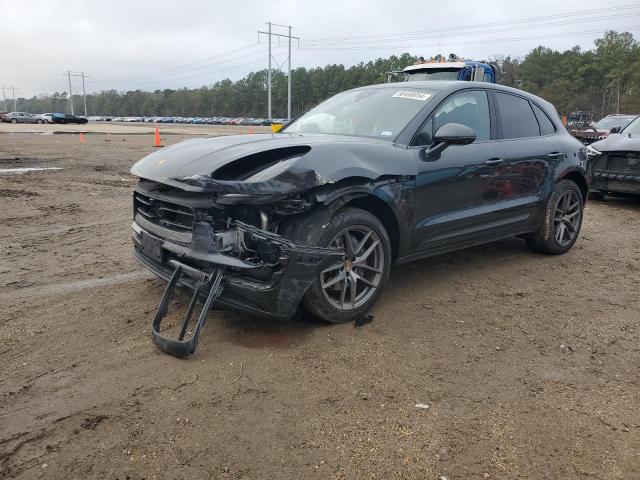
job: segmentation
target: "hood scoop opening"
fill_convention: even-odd
[[[223,166],[212,173],[212,178],[216,180],[227,181],[243,181],[252,177],[258,173],[283,161],[302,156],[311,150],[311,146],[291,146],[263,151],[240,158],[229,163]]]

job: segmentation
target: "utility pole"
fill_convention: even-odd
[[[82,79],[83,100],[84,106],[84,112],[85,118],[87,115],[86,90],[85,87],[85,78],[89,78],[89,75],[85,75],[84,72],[77,72],[67,71],[66,75],[67,74],[69,86],[69,97],[71,109],[71,114],[74,115],[74,111],[72,95],[72,89],[71,78],[72,76],[77,77],[81,77]]]
[[[74,115],[74,110],[72,94],[71,77],[71,73],[72,72],[68,71],[67,72],[69,87],[69,95],[70,107],[71,115]]]
[[[287,94],[288,92],[287,99],[287,118],[289,122],[291,119],[291,30],[292,28],[289,24],[288,29],[288,73],[287,75],[288,79]]]
[[[85,81],[85,77],[84,72],[81,73],[82,79],[83,96],[84,108],[84,114],[86,118],[87,116],[87,105],[86,98]]]
[[[288,72],[287,76],[288,80],[287,95],[287,114],[289,121],[291,118],[291,43],[292,39],[297,40],[299,46],[299,38],[291,35],[292,26],[288,25],[289,26],[275,24],[271,22],[267,22],[268,27],[268,31],[258,31],[258,37],[260,40],[260,34],[268,35],[268,61],[267,84],[267,93],[268,99],[267,103],[268,119],[272,121],[272,80],[273,76],[272,71],[272,60],[275,60],[272,55],[272,36],[282,37],[288,39]],[[274,26],[288,29],[288,34],[273,33],[272,28]],[[282,71],[276,60],[276,64],[281,71]]]
[[[7,111],[6,103],[5,86],[2,86],[3,100],[3,110],[6,111]]]
[[[271,65],[272,55],[271,51],[272,45],[272,40],[271,21],[268,24],[268,78],[267,82],[268,96],[268,120],[272,119],[272,84],[272,74]]]
[[[14,106],[14,111],[17,111],[17,104],[16,100],[15,91],[16,87],[14,86],[7,87],[12,89],[12,93]]]

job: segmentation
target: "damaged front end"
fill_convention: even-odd
[[[294,198],[286,201],[276,200],[272,205],[260,207],[234,204],[239,198],[186,192],[141,178],[134,192],[134,220],[132,224],[134,248],[134,254],[141,263],[159,276],[169,281],[152,325],[152,339],[160,349],[175,356],[184,357],[194,352],[209,310],[216,305],[248,312],[263,317],[289,318],[294,315],[302,298],[313,281],[316,272],[342,258],[343,252],[332,248],[323,248],[296,244],[276,233],[279,223],[292,214],[302,212],[311,207],[311,203],[301,198]],[[166,314],[175,290],[178,286],[186,287],[192,291],[192,298],[176,341],[162,335],[160,325]],[[197,303],[204,303],[190,339],[184,339]],[[233,199],[231,206],[216,202]]]
[[[219,267],[224,267],[224,292],[216,303],[234,309],[247,311],[260,316],[287,318],[293,315],[319,267],[332,263],[341,258],[342,253],[335,249],[297,245],[276,233],[278,224],[292,212],[299,212],[311,206],[310,202],[297,198],[285,202],[277,201],[271,206],[256,207],[218,204],[211,195],[185,192],[146,180],[141,180],[134,190],[134,220],[132,226],[135,255],[141,263],[161,277],[169,280],[178,265],[201,272],[203,278]],[[195,289],[197,275],[191,275],[180,281],[181,285]]]
[[[393,159],[399,151],[385,144],[385,155],[373,155],[381,146],[375,142],[340,138],[328,139],[324,136],[306,137],[284,135],[250,135],[190,140],[155,152],[135,164],[131,172],[140,178],[133,194],[133,230],[134,254],[144,266],[169,282],[154,321],[153,339],[160,348],[180,357],[192,353],[208,309],[215,305],[251,313],[260,317],[290,318],[295,314],[302,299],[321,271],[344,260],[344,250],[295,243],[287,233],[301,218],[323,212],[330,218],[326,205],[329,192],[338,191],[350,182],[371,185],[373,180],[384,176],[389,166],[403,174],[411,172],[411,167]],[[178,286],[188,287],[194,294],[177,341],[162,337],[159,328],[174,290]],[[204,299],[204,307],[192,338],[188,343],[183,339],[198,298]]]

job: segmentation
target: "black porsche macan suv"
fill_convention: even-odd
[[[339,93],[297,119],[279,133],[227,136],[189,140],[155,152],[136,163],[131,171],[141,179],[135,188],[133,234],[135,255],[143,265],[167,280],[178,267],[190,274],[179,282],[188,287],[218,268],[224,269],[216,304],[262,316],[291,317],[300,307],[328,322],[347,322],[367,312],[380,296],[393,265],[512,236],[523,236],[536,251],[559,255],[570,249],[579,235],[589,184],[586,149],[564,129],[553,106],[542,99],[519,90],[486,83],[460,82],[412,82],[369,86]]]

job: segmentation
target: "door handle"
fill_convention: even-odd
[[[556,159],[556,158],[560,158],[564,156],[564,153],[560,152],[553,152],[548,154],[547,153],[547,158]]]
[[[505,160],[501,158],[492,158],[487,160],[484,163],[489,166],[495,166],[500,164]]]

